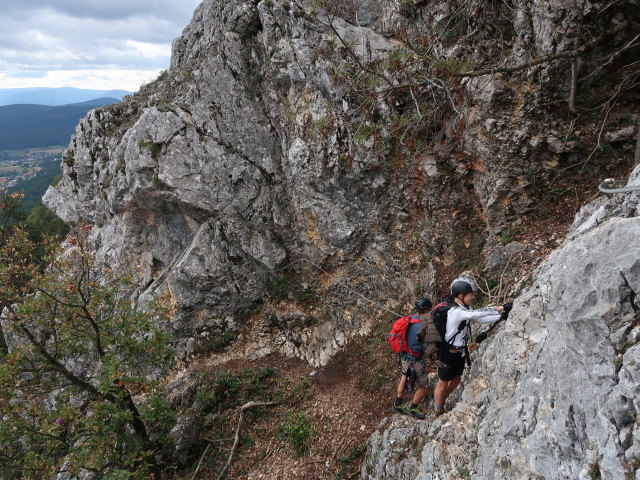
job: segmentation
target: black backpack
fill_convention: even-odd
[[[467,327],[467,320],[461,322],[456,333],[449,339],[446,338],[447,322],[447,315],[449,310],[457,304],[450,300],[437,304],[432,310],[431,315],[432,321],[441,337],[443,346],[454,348],[460,348],[458,347],[454,347],[452,343],[455,338]]]

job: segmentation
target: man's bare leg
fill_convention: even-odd
[[[417,388],[412,400],[412,404],[418,405],[424,398],[428,392],[430,388]]]

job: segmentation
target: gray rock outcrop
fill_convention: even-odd
[[[539,267],[534,285],[516,300],[509,321],[475,355],[475,364],[463,382],[464,389],[452,411],[432,423],[396,418],[385,420],[370,440],[362,475],[366,479],[454,479],[463,471],[478,479],[589,479],[595,477],[613,479],[635,478],[640,452],[640,215],[639,193],[616,194],[584,209],[570,239]],[[640,185],[640,166],[629,181],[629,185]]]
[[[383,307],[409,302],[416,287],[432,296],[437,262],[446,269],[459,244],[455,231],[471,231],[477,240],[497,238],[506,223],[531,209],[527,176],[557,162],[558,153],[540,148],[545,138],[530,114],[554,96],[565,97],[569,70],[553,63],[540,66],[529,83],[496,75],[464,79],[455,100],[442,88],[426,92],[424,108],[442,108],[427,102],[453,102],[431,128],[436,132],[428,147],[402,161],[404,154],[393,142],[374,146],[374,139],[390,137],[392,108],[401,113],[407,107],[390,101],[380,103],[375,114],[377,127],[352,121],[347,115],[359,107],[357,80],[362,72],[352,72],[358,62],[388,61],[403,43],[403,36],[429,33],[435,21],[461,13],[445,2],[395,2],[372,0],[333,18],[315,2],[204,0],[181,37],[174,42],[170,69],[135,95],[114,106],[95,110],[82,120],[63,159],[63,179],[44,196],[44,202],[68,223],[89,223],[100,255],[113,265],[127,265],[140,271],[142,298],[167,290],[180,310],[172,326],[184,357],[197,349],[197,334],[226,330],[226,325],[243,323],[277,277],[292,272],[309,279],[330,299],[319,312],[307,305],[303,314],[316,319],[292,337],[286,328],[275,342],[266,341],[264,328],[252,335],[263,339],[249,351],[279,351],[307,359],[313,365],[323,364],[352,337],[367,332],[371,309],[362,297],[354,298],[345,283]],[[576,18],[593,18],[594,28],[602,27],[595,4],[553,2],[516,2],[515,7],[467,10],[469,35],[445,35],[446,29],[432,39],[434,55],[456,62],[463,56],[480,65],[504,50],[490,36],[495,22],[511,33],[513,43],[504,64],[519,63],[532,48],[547,55],[573,46]],[[322,273],[308,261],[321,266],[335,281],[321,280]]]

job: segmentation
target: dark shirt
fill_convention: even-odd
[[[407,330],[407,344],[410,350],[419,355],[423,354],[423,344],[418,339],[417,335],[420,330],[422,326],[422,322],[418,322],[416,323],[411,323]],[[421,319],[417,314],[412,316],[412,319]]]

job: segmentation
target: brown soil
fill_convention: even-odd
[[[233,360],[210,368],[214,370],[223,369],[239,372],[247,368],[272,367],[294,384],[308,378],[308,390],[301,400],[294,403],[288,402],[278,405],[255,408],[257,413],[251,421],[243,424],[240,444],[235,454],[233,463],[226,477],[230,479],[267,479],[271,480],[300,479],[346,479],[358,477],[367,440],[383,418],[390,415],[400,370],[397,360],[386,344],[387,321],[383,320],[370,337],[354,342],[336,356],[325,367],[314,369],[305,362],[273,354],[253,362],[245,360]],[[279,425],[286,422],[290,412],[306,411],[315,432],[306,451],[298,456],[285,440],[278,438]],[[232,442],[214,443],[204,459],[197,479],[216,479],[229,454]],[[210,438],[231,438],[237,422],[237,410],[228,412],[228,421],[224,432],[204,432],[204,436]],[[200,370],[206,369],[205,365],[215,363],[199,359]]]

